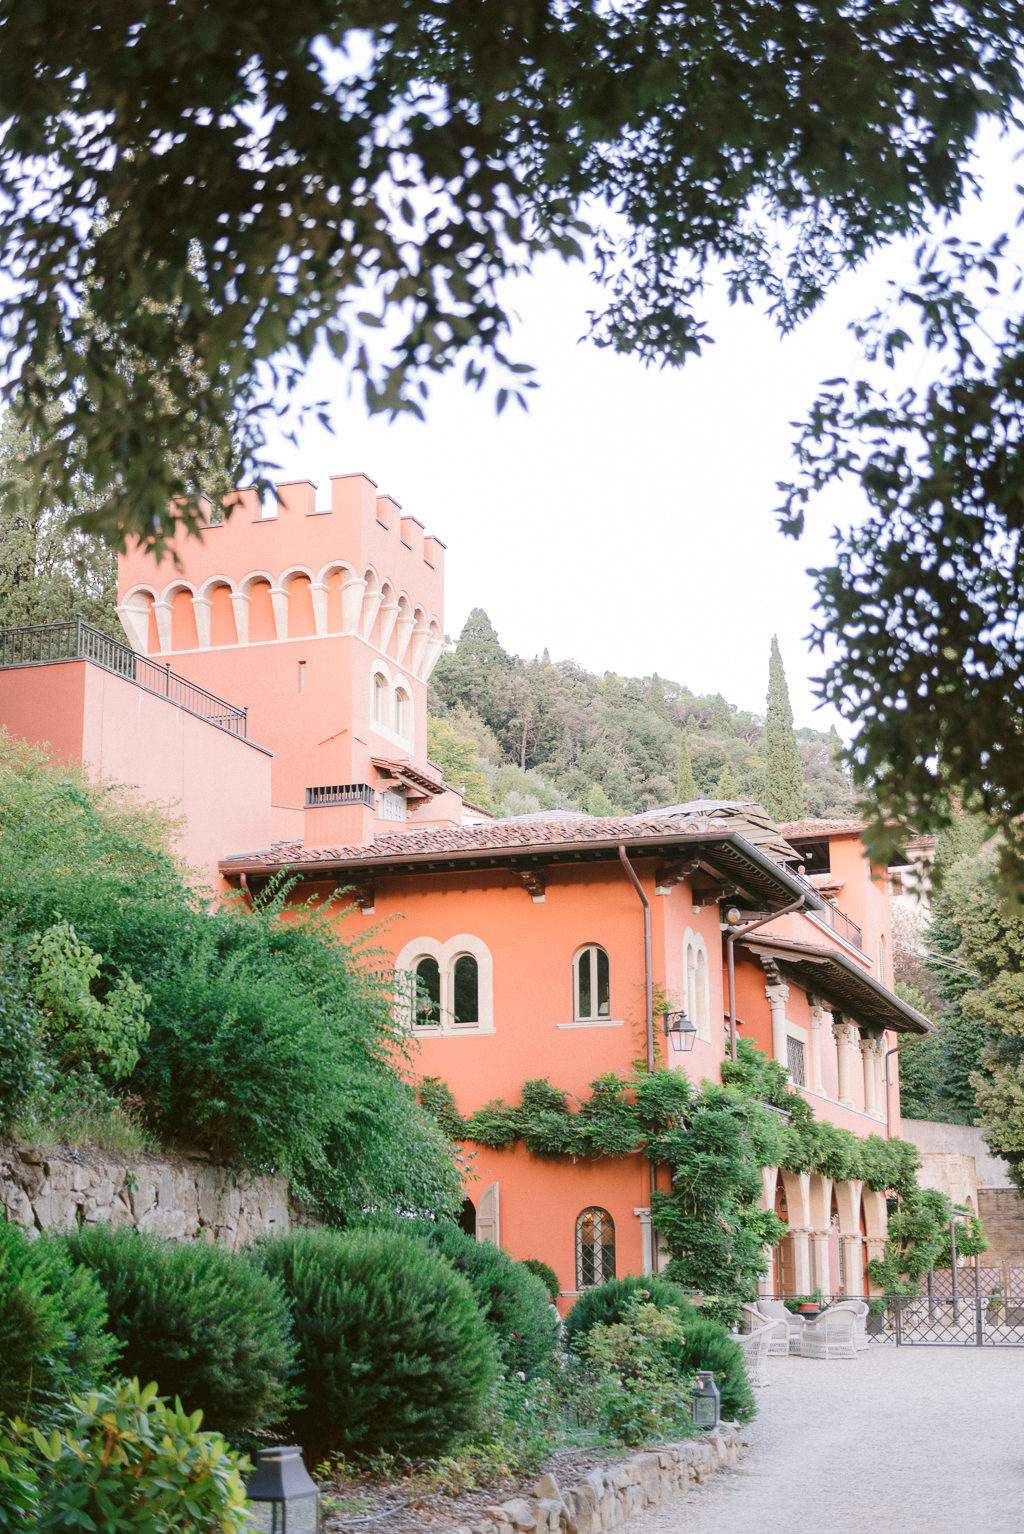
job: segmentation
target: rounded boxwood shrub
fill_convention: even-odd
[[[299,1380],[306,1405],[290,1414],[289,1426],[312,1466],[334,1451],[370,1453],[385,1450],[408,1456],[435,1453],[476,1425],[497,1373],[496,1350],[467,1282],[421,1240],[397,1231],[367,1228],[344,1232],[326,1228],[296,1231],[265,1239],[248,1250],[251,1262],[280,1281],[290,1303],[298,1352]]]
[[[630,1274],[586,1289],[582,1292],[566,1318],[565,1327],[567,1348],[581,1355],[586,1337],[594,1326],[600,1324],[614,1324],[624,1320],[630,1301],[639,1296],[644,1296],[659,1309],[676,1309],[685,1320],[697,1314],[680,1286],[658,1274],[638,1275]]]
[[[72,1392],[85,1390],[103,1381],[119,1351],[116,1340],[105,1331],[106,1308],[102,1289],[87,1272],[76,1269],[60,1239],[46,1236],[31,1241],[21,1228],[0,1219],[0,1416],[19,1416],[35,1426],[48,1427],[65,1406]]]
[[[724,1420],[750,1422],[757,1414],[757,1405],[749,1381],[741,1349],[720,1323],[695,1312],[684,1320],[682,1343],[675,1349],[681,1369],[688,1373],[704,1370],[713,1370],[721,1395],[721,1414]]]
[[[560,1326],[558,1315],[552,1308],[544,1282],[523,1263],[513,1260],[506,1252],[488,1242],[479,1242],[449,1221],[414,1220],[392,1228],[405,1228],[428,1241],[469,1283],[497,1347],[499,1359],[507,1369],[533,1375],[544,1365],[557,1344]]]
[[[294,1394],[288,1382],[296,1367],[288,1307],[278,1283],[243,1259],[222,1247],[196,1242],[176,1242],[128,1229],[100,1225],[80,1230],[65,1237],[72,1259],[95,1276],[106,1296],[109,1329],[123,1346],[119,1367],[126,1376],[156,1382],[163,1396],[180,1399],[187,1411],[202,1410],[205,1426],[236,1440],[272,1427],[292,1403]]]
[[[551,1266],[540,1259],[534,1258],[519,1259],[520,1264],[541,1279],[547,1289],[550,1301],[554,1302],[559,1295],[561,1286],[557,1273]]]

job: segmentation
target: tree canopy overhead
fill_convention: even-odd
[[[1020,97],[1021,16],[997,0],[961,4],[832,0],[813,5],[741,0],[702,7],[651,0],[596,6],[581,0],[296,0],[286,7],[263,0],[0,1],[4,45],[0,59],[0,234],[8,282],[0,308],[10,359],[4,387],[19,423],[40,438],[51,493],[64,494],[83,472],[104,498],[85,516],[113,542],[131,532],[158,544],[168,531],[168,501],[194,521],[200,463],[259,472],[263,414],[281,384],[295,384],[318,343],[328,346],[364,384],[371,409],[420,409],[430,375],[462,363],[472,384],[497,364],[499,408],[529,368],[508,358],[502,280],[549,251],[590,262],[603,290],[589,325],[594,340],[652,361],[681,362],[706,339],[697,304],[707,271],[722,270],[733,298],[763,298],[783,328],[812,308],[835,273],[896,232],[923,227],[961,202],[972,140],[983,115],[1007,121]]]

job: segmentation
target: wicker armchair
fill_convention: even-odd
[[[788,1330],[788,1352],[799,1353],[799,1342],[805,1322],[801,1317],[789,1311],[783,1302],[779,1300],[758,1299],[755,1303],[755,1308],[765,1320],[785,1323]]]
[[[736,1339],[742,1351],[749,1381],[752,1387],[759,1388],[766,1387],[770,1382],[765,1364],[773,1349],[774,1338],[779,1323],[769,1322],[752,1331],[742,1335]]]
[[[814,1320],[804,1324],[800,1339],[800,1352],[803,1357],[829,1359],[856,1359],[857,1353],[855,1331],[859,1317],[851,1310],[833,1307]]]
[[[783,1320],[768,1321],[754,1304],[744,1304],[741,1308],[745,1330],[749,1335],[762,1330],[766,1325],[772,1327],[772,1334],[769,1340],[768,1356],[787,1356],[790,1351],[790,1332],[787,1323]]]
[[[856,1323],[854,1331],[855,1345],[858,1350],[866,1350],[869,1345],[867,1334],[866,1325],[869,1309],[868,1304],[862,1300],[856,1299],[848,1299],[838,1301],[829,1307],[828,1314],[846,1310],[852,1311],[856,1318]]]

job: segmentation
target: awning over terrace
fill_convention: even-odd
[[[773,962],[785,978],[791,978],[805,991],[818,997],[831,1009],[839,1011],[851,1021],[904,1033],[923,1035],[933,1031],[933,1025],[921,1014],[897,997],[850,958],[840,952],[783,938],[752,936],[748,939],[739,938],[737,946],[761,959]]]

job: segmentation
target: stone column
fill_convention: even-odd
[[[639,1218],[641,1225],[641,1270],[644,1275],[657,1271],[656,1264],[654,1258],[655,1252],[651,1219],[651,1212],[649,1207],[634,1208],[634,1215]]]
[[[819,1003],[811,1001],[809,1008],[811,1031],[811,1087],[817,1092],[823,1092],[823,1078],[821,1048],[821,1034],[825,1011]]]
[[[831,1288],[831,1280],[829,1260],[829,1233],[827,1229],[813,1229],[810,1236],[811,1248],[812,1282],[810,1292],[820,1289],[824,1295],[828,1295]]]
[[[194,595],[192,602],[199,648],[206,649],[210,647],[211,620],[211,602],[209,598]]]
[[[866,1237],[867,1256],[869,1261],[883,1258],[885,1251],[886,1242],[884,1238],[878,1237]],[[881,1292],[878,1285],[871,1281],[869,1290],[873,1293]]]
[[[172,604],[161,598],[152,603],[157,629],[160,651],[165,654],[172,651]]]
[[[832,1033],[837,1047],[838,1081],[839,1101],[841,1105],[852,1107],[850,1060],[851,1035],[855,1031],[852,1025],[845,1022],[841,1017],[837,1016],[837,1020],[833,1022]]]
[[[789,993],[789,985],[779,982],[766,984],[765,993],[768,1000],[771,1016],[773,1058],[788,1069],[786,1012],[786,1004]]]
[[[862,1238],[860,1234],[844,1235],[840,1238],[843,1249],[845,1289],[848,1294],[860,1296],[863,1288],[863,1253]]]
[[[271,586],[270,595],[275,624],[276,636],[277,640],[285,640],[288,636],[288,590],[279,586]]]
[[[796,1294],[810,1294],[815,1286],[812,1277],[811,1254],[811,1232],[808,1227],[789,1225],[789,1233],[793,1265],[793,1279]]]
[[[231,600],[234,613],[237,642],[240,646],[248,644],[249,624],[250,596],[248,592],[240,591],[231,591]]]
[[[876,1118],[880,1115],[880,1096],[882,1043],[876,1036],[861,1037],[859,1045],[862,1057],[863,1067],[865,1111]]]
[[[316,636],[325,637],[328,632],[329,589],[327,583],[321,580],[313,580],[310,584],[310,588]]]

